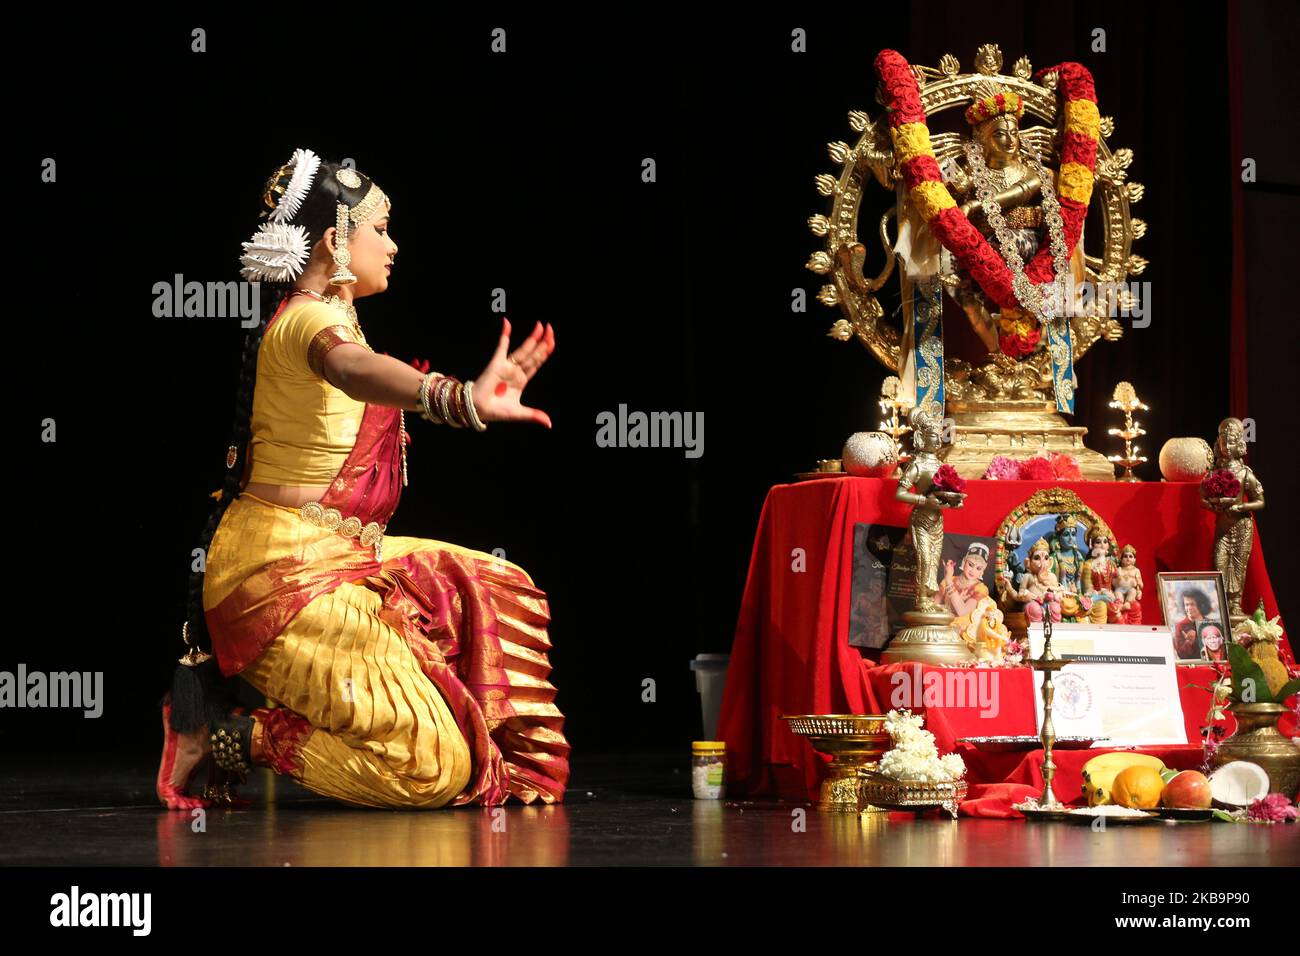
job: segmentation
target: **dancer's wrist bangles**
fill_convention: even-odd
[[[473,379],[463,384],[455,377],[432,371],[425,375],[420,384],[419,395],[422,417],[436,424],[447,424],[454,428],[470,427],[481,432],[488,427],[479,417],[473,402]]]

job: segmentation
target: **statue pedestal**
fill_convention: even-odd
[[[1002,455],[1022,460],[1054,452],[1069,454],[1077,460],[1084,480],[1115,481],[1114,465],[1103,455],[1084,446],[1083,440],[1088,431],[1086,427],[1068,425],[1065,419],[1047,404],[1026,403],[1028,407],[1008,409],[1008,403],[966,403],[948,407],[954,426],[950,444],[940,451],[940,459],[953,466],[963,478],[981,478],[993,456]]]
[[[913,610],[902,614],[906,626],[895,635],[881,657],[881,664],[914,661],[940,666],[956,666],[976,660],[968,647],[955,630],[948,626],[953,619],[952,613],[946,610],[927,612]]]

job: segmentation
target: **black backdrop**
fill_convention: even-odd
[[[999,42],[1008,65],[1025,52],[1037,66],[1075,58],[1094,71],[1102,114],[1116,118],[1112,146],[1131,146],[1150,232],[1134,249],[1150,260],[1154,321],[1082,361],[1079,419],[1107,453],[1110,388],[1125,377],[1151,405],[1149,453],[1171,435],[1210,435],[1226,413],[1231,187],[1240,160],[1228,149],[1228,8],[1219,4],[867,4],[841,17],[643,14],[633,22],[564,15],[402,23],[365,15],[288,24],[268,10],[238,21],[203,18],[131,23],[127,33],[49,24],[21,31],[45,65],[14,92],[21,149],[10,154],[26,234],[10,246],[19,310],[9,325],[12,459],[6,472],[11,609],[0,669],[104,671],[106,706],[100,721],[57,712],[5,711],[0,727],[4,748],[151,751],[159,742],[155,706],[177,654],[190,556],[223,468],[242,331],[235,320],[156,319],[151,311],[155,281],[233,279],[266,176],[299,145],[334,159],[351,157],[394,198],[392,233],[400,248],[389,293],[359,303],[374,347],[470,378],[486,363],[499,328],[491,290],[504,287],[518,339],[538,319],[555,323],[559,349],[525,395],[552,415],[556,428],[496,425],[480,436],[414,424],[410,486],[390,530],[507,552],[551,597],[557,700],[576,750],[681,747],[700,730],[690,657],[729,649],[759,510],[768,487],[837,452],[848,433],[872,427],[882,370],[861,346],[825,337],[837,314],[812,300],[821,281],[802,266],[817,245],[804,220],[825,207],[812,178],[832,169],[824,144],[851,138],[847,110],[877,111],[871,58],[888,45],[927,65],[952,51],[967,69],[980,42]],[[1294,75],[1278,57],[1296,22],[1254,5],[1242,13],[1249,91],[1245,137],[1268,182],[1249,188],[1252,259],[1281,265],[1295,221]],[[704,457],[688,460],[681,449],[598,449],[595,417],[619,407],[705,413]],[[1252,287],[1252,376],[1283,383],[1295,344],[1283,283],[1273,271]],[[1251,458],[1273,497],[1259,521],[1278,585],[1295,514],[1281,498],[1291,440],[1279,411]],[[58,183],[29,185],[45,156],[57,158]],[[489,30],[507,28],[507,54],[489,52]],[[207,53],[189,53],[192,27],[207,28]],[[792,28],[807,30],[808,53],[790,52]],[[793,289],[808,290],[808,313],[791,313]],[[1277,410],[1282,384],[1251,397]],[[56,419],[57,443],[39,441],[44,418]],[[641,182],[644,157],[657,161],[657,183]],[[657,681],[657,702],[642,702],[643,679]],[[1106,52],[1091,52],[1094,28],[1106,29]]]

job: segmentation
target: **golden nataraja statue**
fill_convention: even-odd
[[[1099,339],[1118,340],[1124,330],[1115,315],[1126,314],[1139,303],[1128,282],[1148,265],[1131,248],[1147,227],[1129,213],[1145,189],[1126,177],[1133,151],[1106,145],[1115,123],[1100,114],[1090,74],[1078,63],[1063,63],[1035,73],[1026,56],[1002,75],[1002,52],[987,43],[977,51],[974,73],[962,73],[957,58],[946,54],[935,68],[910,64],[894,51],[884,50],[876,59],[882,114],[873,119],[864,111],[849,112],[857,143],[832,142],[828,150],[841,171],[816,177],[817,188],[832,203],[828,213],[811,216],[808,227],[826,243],[806,264],[826,281],[817,298],[844,313],[828,334],[841,341],[855,337],[900,378],[917,406],[954,421],[953,443],[941,456],[965,477],[979,477],[994,454],[1023,458],[1058,451],[1075,456],[1086,479],[1113,479],[1113,464],[1083,444],[1086,428],[1066,423],[1074,408],[1074,365]],[[870,256],[859,234],[870,179],[896,195],[893,205],[872,225],[884,251],[884,263],[874,275],[864,270]],[[903,327],[892,326],[876,295],[896,270],[899,275]],[[945,335],[945,303],[951,300],[951,319],[968,324],[978,345],[962,355],[960,335]],[[1094,198],[1102,216],[1095,255],[1086,250],[1082,225]],[[960,114],[956,130],[937,130],[955,108]]]

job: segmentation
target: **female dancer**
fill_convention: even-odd
[[[563,800],[570,753],[549,675],[548,602],[525,571],[504,559],[447,543],[383,533],[406,483],[406,415],[418,411],[431,422],[483,431],[491,421],[533,421],[550,428],[547,413],[520,404],[523,388],[555,349],[554,330],[541,325],[512,353],[507,319],[497,349],[479,378],[466,383],[374,353],[367,345],[352,303],[385,290],[398,247],[388,232],[391,203],[380,188],[362,174],[301,149],[269,179],[262,225],[245,248],[242,271],[270,300],[247,340],[225,482],[202,539],[207,568],[192,575],[184,639],[189,648],[164,703],[164,749],[156,787],[160,800],[172,809],[235,803],[229,787],[257,765],[291,776],[310,789],[354,805],[405,808],[504,803],[509,794],[525,802]],[[276,705],[244,713],[229,694],[229,678],[237,674]],[[194,794],[190,782],[206,764],[209,787]]]

